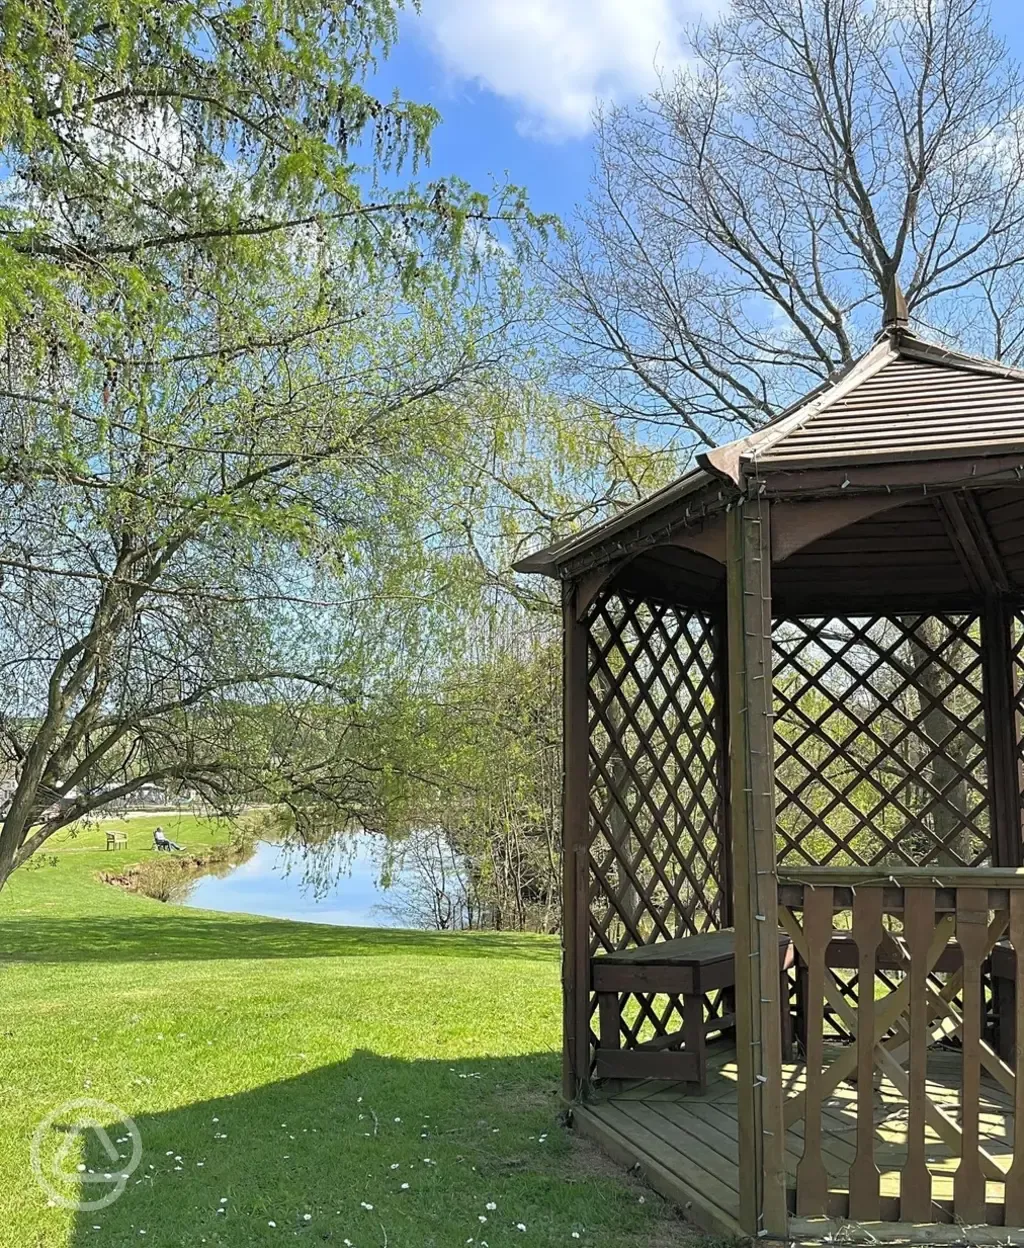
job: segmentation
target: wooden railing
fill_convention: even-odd
[[[795,1157],[795,1211],[798,1217],[840,1216],[859,1221],[950,1222],[1024,1227],[1024,1139],[1014,1148],[1014,1120],[1024,1122],[1024,1084],[1013,1072],[1024,1067],[1024,872],[1010,869],[897,870],[806,868],[797,872],[779,871],[779,921],[792,938],[800,964],[800,1017],[806,1056],[806,1075],[789,1080],[785,1116],[788,1148]],[[1003,1020],[1015,1019],[1015,1049],[1000,1056],[991,1027],[991,956],[998,943],[1003,963],[1017,951],[1015,978],[1004,983]]]

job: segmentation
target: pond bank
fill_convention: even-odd
[[[155,854],[149,860],[128,866],[119,872],[99,871],[99,878],[103,883],[165,902],[180,902],[185,900],[191,886],[204,876],[222,874],[249,860],[255,852],[255,845],[250,844],[214,846],[202,853],[178,852]]]
[[[126,891],[183,907],[341,926],[396,928],[417,925],[405,906],[406,890],[403,880],[391,878],[384,884],[384,845],[367,833],[334,861],[332,870],[311,876],[300,852],[277,842],[246,839],[235,843],[200,847],[197,852],[148,853],[144,860],[126,861],[117,871],[101,870],[97,876],[102,882]]]

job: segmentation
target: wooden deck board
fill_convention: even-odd
[[[676,1204],[690,1221],[712,1234],[742,1238],[743,1232],[738,1220],[738,1196],[731,1196],[728,1209],[716,1206],[710,1194],[700,1189],[700,1173],[684,1163],[686,1158],[676,1159],[685,1165],[686,1173],[682,1175],[646,1152],[634,1132],[622,1133],[604,1112],[595,1113],[593,1102],[576,1108],[574,1119],[577,1129],[594,1140],[614,1159],[625,1167],[635,1167],[652,1188]]]
[[[738,1231],[739,1205],[738,1127],[735,1059],[730,1051],[719,1045],[710,1063],[707,1091],[695,1096],[686,1085],[649,1081],[611,1084],[578,1110],[579,1126],[626,1165],[639,1164],[652,1186],[677,1203],[694,1222],[713,1232],[734,1234]],[[875,1087],[876,1153],[883,1196],[898,1196],[907,1146],[907,1117],[905,1101],[887,1078]],[[831,1191],[847,1192],[849,1166],[855,1156],[857,1088],[845,1082],[835,1089],[825,1102],[822,1148]],[[982,1082],[980,1126],[985,1148],[1002,1169],[1008,1169],[1013,1157],[1013,1112],[1009,1097],[988,1075]],[[936,1049],[929,1054],[928,1092],[955,1120],[959,1115],[959,1054]],[[929,1127],[926,1147],[935,1200],[952,1200],[954,1174],[960,1160]],[[802,1122],[787,1130],[784,1161],[791,1185],[803,1150]],[[804,1089],[805,1068],[793,1062],[784,1067],[784,1086],[789,1097]],[[1003,1183],[988,1181],[987,1200],[997,1203],[1004,1199]]]

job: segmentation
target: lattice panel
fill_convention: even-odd
[[[972,615],[789,619],[775,627],[776,786],[779,863],[830,865],[978,865],[992,861],[982,698],[982,663],[979,620]]]
[[[704,613],[642,601],[618,592],[599,598],[589,616],[590,867],[590,914],[591,952],[617,950],[722,927],[726,910],[726,852],[719,831],[722,803],[721,750],[717,712],[719,694],[715,626]],[[624,1012],[624,1044],[629,1047],[672,1033],[682,1020],[677,999],[639,994]],[[709,1009],[718,1012],[723,1003],[709,1000]]]

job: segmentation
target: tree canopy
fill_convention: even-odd
[[[1019,70],[994,32],[982,0],[814,0],[734,0],[721,19],[696,31],[688,64],[637,105],[607,108],[597,117],[597,167],[591,197],[556,273],[571,371],[579,388],[624,420],[641,422],[686,449],[712,444],[759,425],[857,356],[880,329],[882,298],[895,275],[902,283],[914,322],[959,344],[1016,365],[1024,353],[1024,117]]]
[[[510,327],[526,317],[512,262],[486,232],[493,224],[539,226],[514,188],[493,201],[453,180],[400,184],[426,156],[436,113],[430,106],[373,97],[367,79],[395,36],[396,5],[379,0],[341,8],[311,0],[264,4],[115,4],[102,0],[80,6],[5,4],[0,82],[0,258],[5,274],[0,310],[5,346],[0,457],[0,656],[5,674],[0,720],[0,756],[12,797],[0,827],[0,884],[57,830],[150,782],[193,787],[220,810],[258,799],[282,805],[296,826],[332,832],[385,795],[389,765],[373,732],[379,696],[396,661],[415,670],[450,621],[460,597],[451,541],[481,493],[467,472],[523,415],[508,403],[500,413],[483,396],[516,387],[500,361]]]
[[[322,255],[323,232],[343,226],[344,253],[371,269],[390,265],[411,280],[441,252],[456,258],[467,221],[523,220],[527,206],[514,187],[494,202],[451,178],[420,184],[399,181],[407,167],[414,173],[428,153],[437,113],[431,106],[372,94],[367,78],[395,40],[400,0],[375,0],[338,7],[320,0],[154,4],[97,0],[71,5],[8,1],[3,7],[0,143],[6,168],[0,214],[0,258],[6,277],[0,297],[0,323],[53,348],[71,341],[88,350],[95,320],[149,315],[161,298],[176,303],[262,277],[267,251],[255,241],[277,240],[302,249],[309,263],[337,264],[334,248]]]

